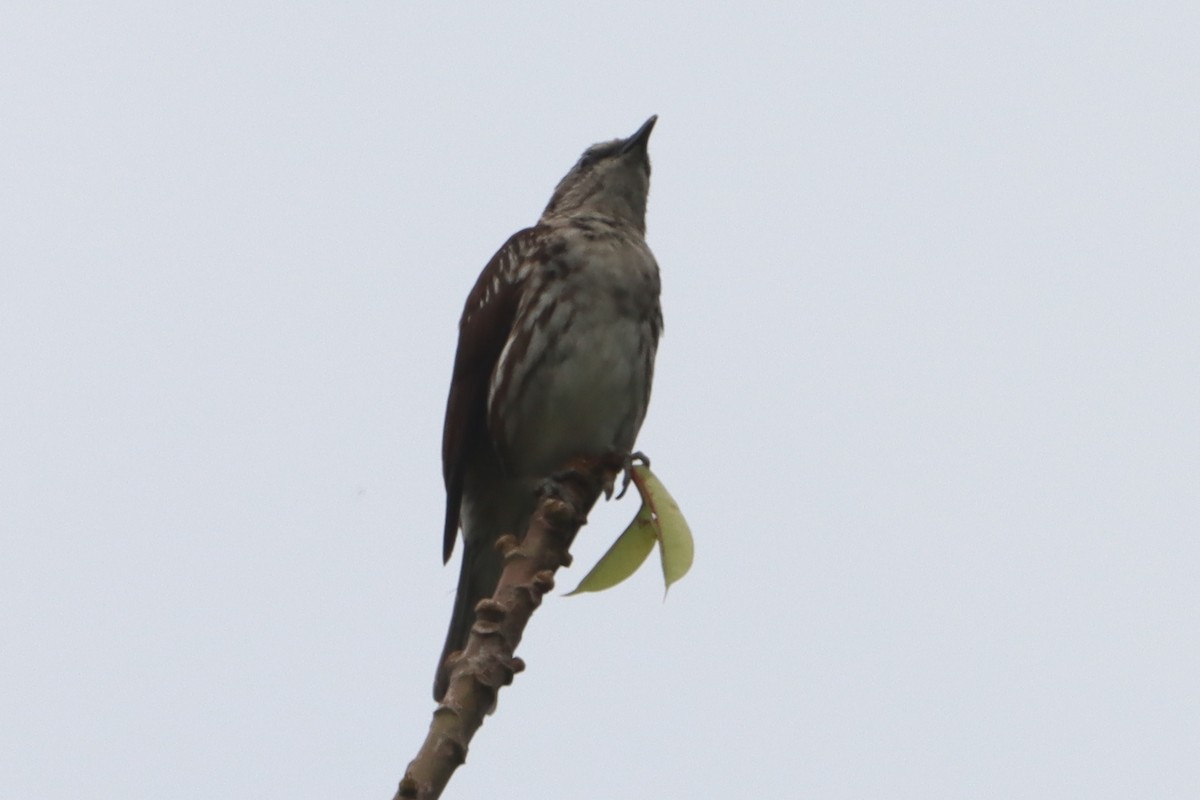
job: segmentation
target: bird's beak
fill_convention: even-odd
[[[645,150],[647,146],[648,140],[657,120],[657,115],[652,115],[633,135],[626,139],[619,153],[624,154],[635,149]]]

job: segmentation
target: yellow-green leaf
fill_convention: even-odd
[[[650,512],[644,505],[635,518],[575,589],[568,596],[580,593],[602,591],[618,584],[634,573],[644,562],[654,545],[656,538],[654,530],[650,523]]]
[[[694,555],[694,541],[689,527],[676,502],[659,479],[645,466],[635,466],[640,478],[639,488],[643,493],[644,502],[652,511],[656,533],[659,543],[666,590],[685,575],[692,566]]]
[[[632,522],[570,595],[586,592],[601,591],[615,586],[629,577],[643,564],[655,542],[659,543],[664,578],[666,589],[685,575],[693,564],[694,544],[690,530],[677,504],[660,480],[643,464],[632,468],[632,479],[642,499],[642,505]]]

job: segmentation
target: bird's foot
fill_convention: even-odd
[[[634,479],[633,468],[639,464],[648,468],[650,465],[650,459],[643,452],[638,451],[621,456],[621,470],[623,474],[621,488],[620,492],[617,494],[616,499],[621,499],[626,493],[630,484]],[[611,496],[611,488],[608,495]]]
[[[561,499],[562,484],[571,483],[603,491],[606,499],[611,499],[614,491],[616,477],[624,471],[628,477],[628,470],[634,458],[645,458],[638,454],[628,454],[612,452],[596,456],[580,456],[573,458],[549,476],[540,486],[538,492],[539,496],[551,496]],[[629,480],[627,476],[623,484],[622,493]]]

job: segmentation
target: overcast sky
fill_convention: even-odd
[[[648,239],[661,264],[666,325],[651,408],[639,442],[686,512],[696,537],[696,565],[665,601],[655,565],[606,594],[548,598],[518,651],[529,663],[477,737],[447,797],[614,798],[1197,798],[1200,794],[1200,8],[1195,3],[666,3],[484,4],[452,10],[414,3],[7,3],[0,24],[0,793],[7,798],[388,798],[428,728],[432,674],[452,602],[458,563],[441,566],[440,432],[460,309],[479,270],[510,233],[535,221],[557,180],[589,143],[629,134],[656,112]],[[595,511],[559,584],[571,588],[636,510],[631,499]]]

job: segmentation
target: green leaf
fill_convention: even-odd
[[[636,517],[572,592],[566,596],[587,592],[598,592],[615,586],[637,571],[649,554],[656,540],[655,532],[650,522],[651,514],[644,504]]]
[[[643,464],[633,467],[632,479],[642,499],[642,505],[632,522],[570,595],[586,592],[602,591],[618,584],[634,573],[644,562],[655,542],[659,543],[664,578],[666,589],[685,575],[693,564],[694,544],[690,530],[677,504],[658,478]]]
[[[651,508],[660,550],[666,591],[690,570],[694,557],[694,541],[688,525],[678,505],[662,483],[647,467],[639,465],[633,468],[640,478],[639,489],[643,496],[645,505]]]

